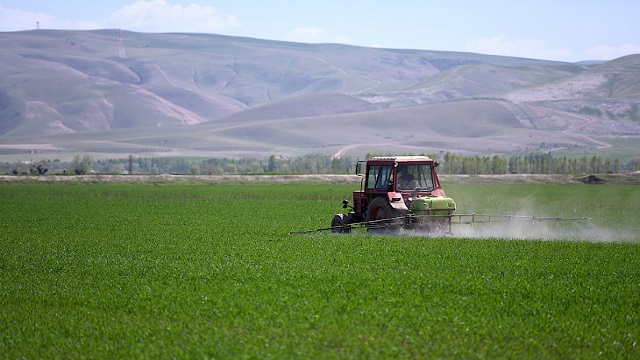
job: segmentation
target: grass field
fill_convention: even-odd
[[[0,358],[504,358],[590,358],[627,359],[640,357],[640,224],[640,186],[597,186],[575,185],[450,186],[447,190],[462,211],[583,216],[593,217],[588,223],[547,225],[546,240],[514,240],[512,234],[501,238],[427,238],[419,236],[374,236],[364,233],[343,236],[327,233],[288,236],[289,231],[325,227],[355,186],[294,184],[217,185],[70,184],[13,184],[0,186],[2,239],[0,254]],[[597,230],[602,236],[588,235]]]

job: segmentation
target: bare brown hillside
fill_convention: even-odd
[[[449,152],[489,154],[544,152],[635,156],[640,154],[640,55],[629,56],[598,65],[589,65],[451,52],[381,49],[329,44],[308,45],[204,34],[146,34],[115,30],[81,31],[40,30],[0,34],[0,161],[47,158],[69,158],[76,154],[92,153],[97,158],[136,156],[244,156],[293,155],[314,152],[343,156],[361,156],[368,152],[402,153]]]

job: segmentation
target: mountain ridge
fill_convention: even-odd
[[[142,156],[247,156],[288,155],[312,152],[359,156],[366,152],[409,152],[446,151],[466,153],[515,153],[537,151],[557,151],[571,154],[621,150],[637,155],[640,149],[629,145],[640,136],[640,80],[640,54],[593,65],[454,52],[370,48],[335,44],[304,44],[208,34],[147,34],[116,30],[75,31],[37,30],[0,34],[0,159],[12,159],[27,154],[66,156],[89,152],[101,157],[121,157],[133,153]],[[513,119],[508,127],[501,119]]]

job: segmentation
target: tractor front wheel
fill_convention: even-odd
[[[334,233],[350,233],[351,227],[349,226],[347,217],[345,214],[339,213],[341,214],[336,214],[333,218],[331,222],[331,231]]]
[[[387,199],[383,197],[374,198],[369,205],[365,218],[368,223],[368,229],[370,233],[383,234],[395,234],[399,232],[401,227],[401,221],[393,218],[399,218],[402,215],[398,211],[391,207]],[[387,219],[394,219],[395,220],[383,221]]]

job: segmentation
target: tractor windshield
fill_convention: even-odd
[[[398,190],[410,190],[412,191],[418,188],[429,191],[434,189],[434,184],[431,164],[409,164],[407,165],[403,164],[398,166],[397,173],[398,182],[397,187]]]

